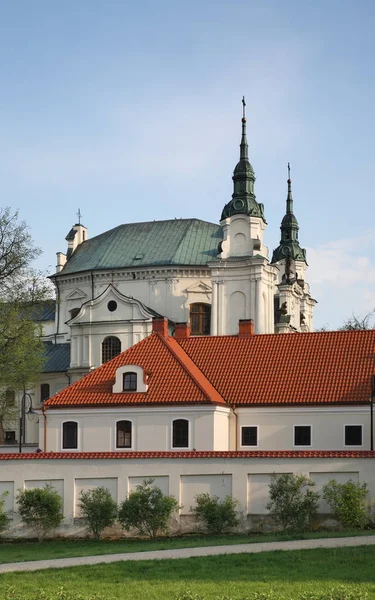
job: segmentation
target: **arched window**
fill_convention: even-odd
[[[189,421],[185,419],[178,419],[173,421],[172,428],[173,426],[172,439],[172,448],[189,448]]]
[[[78,426],[77,422],[69,421],[63,423],[63,441],[62,445],[63,449],[78,449]]]
[[[137,374],[134,372],[127,372],[123,374],[123,391],[129,392],[130,391],[137,391]]]
[[[40,387],[40,399],[41,403],[42,403],[50,397],[50,385],[47,383],[42,383]]]
[[[132,442],[132,423],[129,421],[118,421],[116,427],[116,448],[131,448]]]
[[[190,313],[191,335],[209,335],[210,333],[211,310],[211,306],[209,304],[199,303],[194,303],[190,305]]]
[[[8,388],[5,393],[5,401],[6,407],[14,407],[15,405],[15,391],[13,390],[9,390]]]
[[[69,311],[70,315],[70,319],[75,318],[73,317],[77,316],[80,311],[80,308],[74,308]]]
[[[104,339],[102,345],[102,365],[116,356],[121,353],[121,342],[117,337],[111,336]]]

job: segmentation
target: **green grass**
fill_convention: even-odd
[[[298,594],[308,591],[321,592],[340,585],[358,585],[369,593],[369,599],[375,600],[375,546],[363,546],[354,548],[320,549],[282,552],[282,551],[247,554],[158,561],[142,561],[39,571],[31,573],[8,573],[0,576],[0,599],[6,600],[8,585],[18,590],[21,598],[26,600],[41,589],[50,592],[64,587],[68,591],[82,594],[86,596],[96,593],[107,600],[174,600],[177,594],[188,589],[211,600],[228,596],[234,600],[239,600],[252,592],[273,590],[291,600]]]
[[[310,539],[334,537],[344,537],[362,535],[375,535],[375,531],[336,531],[334,532],[317,532],[300,535],[271,534],[247,535],[229,535],[213,536],[195,535],[177,538],[160,538],[156,540],[123,539],[118,541],[108,540],[71,540],[63,539],[47,541],[40,543],[33,541],[22,540],[18,542],[0,542],[0,564],[5,563],[80,556],[147,551],[152,550],[160,550],[206,546],[231,545],[235,544],[292,540],[297,539]]]

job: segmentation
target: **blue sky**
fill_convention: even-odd
[[[315,325],[337,327],[354,312],[361,315],[375,308],[375,283],[373,185],[375,158],[375,3],[370,0],[307,0],[145,1],[87,0],[56,2],[49,0],[0,2],[0,203],[19,210],[44,254],[38,266],[54,271],[56,251],[66,251],[65,236],[74,222],[79,206],[91,237],[124,222],[181,217],[195,217],[216,222],[232,191],[231,175],[238,156],[242,94],[247,101],[249,153],[256,175],[256,199],[264,203],[268,227],[264,238],[271,251],[278,245],[280,222],[285,210],[287,162],[291,162],[295,211],[300,224],[300,242],[307,250],[312,295],[318,300]]]

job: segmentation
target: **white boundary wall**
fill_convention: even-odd
[[[63,526],[58,533],[62,535],[74,535],[74,519],[80,516],[77,504],[80,491],[98,486],[107,487],[116,501],[121,502],[143,479],[152,477],[164,493],[174,495],[183,507],[179,514],[188,516],[196,494],[206,492],[222,497],[230,495],[238,500],[243,515],[267,515],[268,487],[272,473],[302,473],[312,478],[316,483],[316,488],[318,492],[331,478],[343,482],[349,480],[365,482],[369,485],[369,504],[375,500],[375,458],[231,458],[136,458],[74,459],[16,459],[2,460],[0,464],[0,493],[7,491],[6,510],[17,510],[16,499],[17,490],[40,486],[50,482],[62,496],[64,517]],[[18,516],[14,514],[10,529],[17,535],[21,534]],[[319,512],[327,514],[327,506],[322,500]]]

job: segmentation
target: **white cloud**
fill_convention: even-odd
[[[327,323],[332,327],[338,327],[353,314],[364,316],[375,308],[375,261],[373,257],[373,245],[375,238],[375,230],[369,230],[364,234],[357,237],[332,241],[314,248],[308,248],[307,253],[310,266],[308,276],[308,280],[311,285],[312,293],[318,299],[316,326]]]

